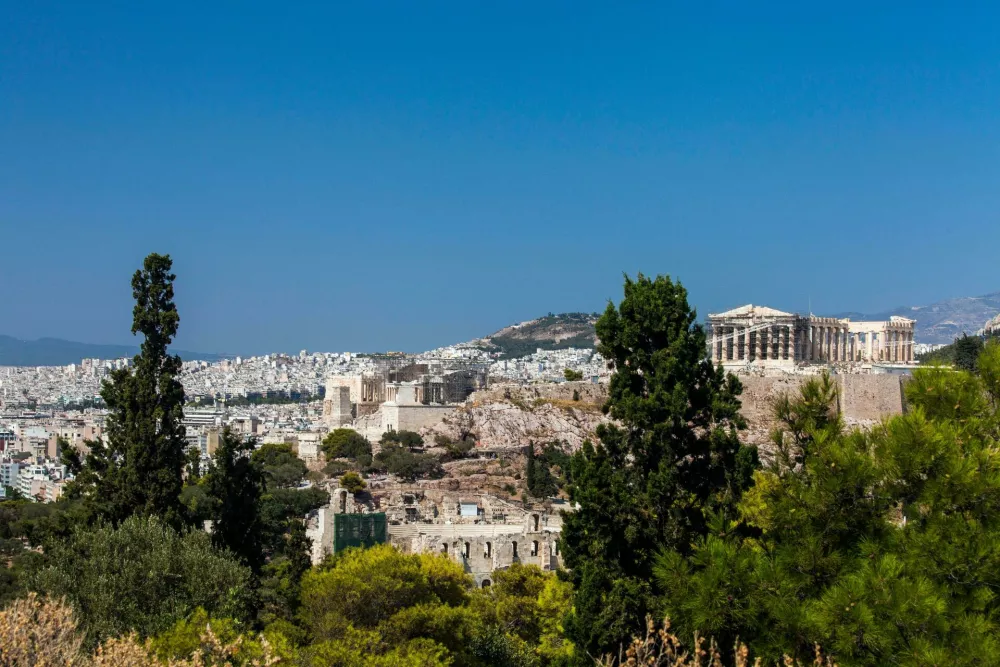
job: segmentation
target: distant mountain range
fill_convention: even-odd
[[[857,320],[883,321],[895,315],[916,319],[915,336],[917,343],[948,344],[963,333],[973,334],[981,329],[986,322],[1000,313],[1000,291],[981,296],[953,298],[925,306],[903,306],[876,313],[844,312],[832,316]],[[525,356],[540,348],[545,350],[592,347],[596,344],[595,324],[598,314],[578,313],[551,314],[507,327],[476,341],[482,346],[501,353],[504,358]],[[139,352],[138,346],[90,344],[52,338],[27,341],[0,335],[0,366],[56,366],[78,363],[85,358],[113,359],[133,356]],[[232,355],[172,350],[184,360],[218,361]]]
[[[77,363],[86,358],[114,359],[133,356],[139,352],[138,346],[92,344],[76,342],[53,338],[42,338],[31,341],[20,340],[9,336],[0,335],[0,366],[57,366]],[[175,350],[170,350],[185,360],[198,360],[215,361],[226,357],[225,355],[209,354]]]
[[[1000,291],[981,296],[954,298],[924,306],[902,306],[876,313],[842,312],[830,316],[855,320],[884,321],[895,315],[916,320],[915,339],[917,343],[938,344],[949,344],[964,333],[973,334],[981,330],[986,322],[1000,313]],[[595,323],[599,314],[569,313],[555,315],[550,313],[546,316],[507,327],[481,339],[480,343],[493,350],[501,352],[503,357],[517,357],[529,354],[540,348],[550,350],[572,347],[593,347],[596,343]]]
[[[981,296],[953,298],[925,306],[903,306],[873,314],[866,314],[855,312],[838,313],[834,316],[856,320],[866,320],[883,321],[894,315],[901,316],[916,320],[915,331],[915,341],[919,343],[938,344],[948,344],[964,333],[973,334],[982,329],[985,323],[1000,312],[1000,291]]]

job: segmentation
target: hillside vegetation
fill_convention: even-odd
[[[502,329],[483,339],[483,345],[494,351],[499,351],[502,358],[512,358],[524,356],[534,353],[537,349],[550,350],[573,348],[594,348],[597,342],[595,326],[598,314],[577,313],[549,314],[541,318],[520,323]]]

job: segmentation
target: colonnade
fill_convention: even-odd
[[[880,331],[861,331],[851,332],[853,353],[851,357],[852,361],[886,362],[909,363],[914,361],[914,335],[912,331],[888,328]]]
[[[768,327],[713,326],[712,348],[714,361],[787,360],[797,358],[799,342],[794,327],[786,325],[776,325]]]
[[[801,322],[794,324],[758,325],[748,326],[718,324],[713,326],[711,342],[712,360],[718,362],[759,361],[847,362],[880,361],[905,363],[913,361],[913,331],[888,328],[878,331],[850,331],[848,322]]]

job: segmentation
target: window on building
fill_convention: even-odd
[[[512,543],[512,553],[514,559],[518,558],[518,545],[516,541]]]
[[[538,532],[539,530],[539,515],[537,514],[533,514],[532,517],[533,532]]]
[[[491,581],[488,579],[483,579],[481,587],[484,588],[488,587],[491,585]]]
[[[471,545],[468,541],[464,545],[464,558],[468,559],[470,557],[471,551]]]
[[[485,544],[484,557],[487,558],[491,558],[492,554],[492,543],[490,542],[486,542]]]
[[[532,542],[531,552],[531,556],[538,556],[539,552],[539,542],[536,540]]]
[[[443,543],[441,546],[441,551],[444,555],[448,553],[448,547],[447,543]]]

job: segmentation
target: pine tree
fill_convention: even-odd
[[[1000,629],[995,624],[1000,602],[992,592],[1000,588],[1000,414],[1000,344],[988,344],[978,360],[979,374],[938,368],[916,370],[905,389],[909,410],[866,431],[846,429],[836,413],[836,385],[828,376],[809,380],[798,395],[778,402],[779,429],[774,436],[776,455],[767,469],[756,472],[755,483],[739,504],[740,516],[760,532],[746,539],[737,532],[712,531],[695,541],[690,558],[663,552],[654,568],[663,596],[663,609],[681,635],[696,629],[725,642],[738,635],[767,663],[787,651],[802,659],[809,657],[817,643],[841,665],[932,664],[992,664],[1000,651]]]
[[[214,454],[212,468],[205,477],[209,495],[215,499],[212,532],[213,543],[218,547],[228,549],[239,557],[255,574],[259,573],[264,563],[264,523],[260,513],[261,498],[265,491],[265,479],[262,465],[252,455],[255,443],[251,440],[245,440],[226,428],[221,435],[218,448]]]
[[[963,336],[954,342],[954,350],[955,366],[960,369],[971,372],[975,372],[977,367],[977,361],[983,349],[983,340],[977,336],[969,336],[963,333]]]
[[[686,555],[694,539],[705,533],[714,517],[735,518],[735,506],[750,483],[757,461],[755,449],[741,446],[737,433],[745,424],[739,413],[741,384],[708,360],[705,334],[687,300],[686,289],[664,276],[651,280],[641,275],[634,281],[626,277],[623,300],[617,308],[611,303],[597,323],[598,350],[614,370],[604,411],[616,422],[597,428],[598,445],[588,443],[572,458],[570,500],[579,504],[579,510],[566,515],[561,542],[574,585],[574,612],[567,621],[567,632],[577,645],[594,657],[615,650],[644,628],[646,614],[655,611],[652,566],[657,546]]]
[[[174,301],[172,262],[168,255],[150,254],[132,278],[134,305],[132,333],[144,336],[139,353],[133,360],[133,367],[116,369],[102,387],[101,396],[109,410],[105,441],[88,443],[91,447],[71,495],[84,495],[97,516],[117,524],[132,514],[157,516],[169,525],[180,528],[185,522],[185,513],[180,498],[185,457],[185,431],[181,421],[183,416],[184,390],[178,378],[181,368],[181,358],[168,354],[168,347],[177,332],[179,317]]]

